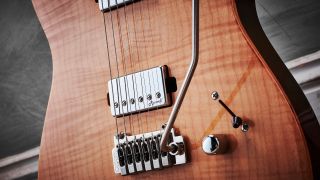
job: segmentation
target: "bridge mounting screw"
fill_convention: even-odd
[[[127,103],[124,99],[122,102],[122,106],[126,106],[127,104]]]
[[[159,92],[157,92],[156,95],[157,98],[160,98],[161,97],[161,93]]]
[[[123,132],[118,133],[120,134],[116,134],[116,137],[119,139],[123,139],[125,135]]]
[[[150,94],[148,94],[147,97],[148,100],[151,100],[152,99],[152,95]]]
[[[212,99],[215,100],[219,99],[219,95],[217,91],[213,91],[211,95]]]
[[[135,103],[135,99],[133,98],[131,98],[130,101],[131,104],[134,104]]]
[[[143,102],[143,97],[141,95],[138,99],[139,102]]]
[[[119,105],[116,101],[114,104],[115,109],[116,108],[120,107],[119,106]]]

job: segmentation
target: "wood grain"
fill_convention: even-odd
[[[41,143],[39,170],[39,179],[104,179],[129,178],[210,179],[312,179],[312,173],[308,151],[296,116],[280,87],[266,67],[263,60],[248,39],[239,23],[233,0],[202,0],[200,11],[200,57],[198,66],[177,119],[175,126],[187,140],[190,162],[186,165],[124,177],[114,174],[111,153],[113,146],[113,136],[116,131],[116,120],[111,115],[107,102],[107,81],[116,76],[125,74],[161,65],[168,65],[171,75],[177,78],[178,87],[180,87],[188,66],[191,54],[191,1],[150,0],[139,2],[109,13],[105,13],[108,49],[106,44],[103,17],[94,1],[84,0],[73,1],[69,0],[32,0],[36,11],[50,44],[53,58],[53,80]],[[118,130],[135,134],[159,129],[162,123],[166,123],[171,107],[118,119]],[[204,154],[200,146],[202,138],[210,133],[217,134],[224,134],[229,137],[232,151],[222,155],[210,156]],[[240,116],[249,121],[252,126],[247,134],[231,127],[230,116],[215,102],[211,100],[210,95],[213,90],[217,90],[228,105]],[[107,63],[110,58],[111,66]],[[111,76],[108,72],[111,67]]]

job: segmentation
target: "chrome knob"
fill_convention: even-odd
[[[212,155],[224,153],[226,149],[226,144],[227,144],[225,136],[220,135],[219,137],[213,135],[209,135],[203,139],[202,144],[202,148],[205,153],[209,155]]]

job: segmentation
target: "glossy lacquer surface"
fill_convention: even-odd
[[[121,75],[161,65],[168,65],[170,75],[176,77],[179,89],[191,58],[191,1],[148,0],[129,5],[118,10],[111,13],[105,13],[108,47],[106,43],[103,16],[94,1],[86,0],[73,1],[69,0],[53,1],[32,0],[49,42],[53,59],[53,80],[41,144],[39,175],[39,179],[94,179],[127,178],[214,179],[312,179],[312,173],[308,150],[296,115],[277,81],[267,67],[265,61],[255,48],[241,26],[234,1],[228,0],[200,0],[200,50],[199,63],[175,124],[179,134],[186,137],[189,163],[185,165],[123,177],[114,174],[111,152],[113,146],[113,137],[116,131],[116,121],[111,115],[107,102],[107,81],[117,76],[117,69]],[[157,130],[167,121],[171,107],[118,119],[118,130],[134,134]],[[201,141],[207,134],[222,134],[228,137],[230,145],[229,151],[224,154],[213,156],[205,155],[201,148]],[[217,90],[227,105],[251,125],[247,134],[231,127],[230,116],[217,102],[212,101],[210,95],[213,90]],[[111,77],[109,72],[111,67]]]

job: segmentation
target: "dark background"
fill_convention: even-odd
[[[50,50],[48,43],[40,24],[37,18],[30,0],[1,0],[0,3],[0,160],[8,156],[17,154],[39,146],[45,113],[49,95],[52,75],[52,66]],[[284,62],[290,62],[291,60],[320,50],[320,0],[257,0],[257,9],[260,21],[264,30],[272,44],[277,51]],[[319,119],[320,110],[319,106],[320,102],[320,93],[317,91],[311,93],[307,93],[307,97],[313,106]],[[319,84],[318,80],[307,83]],[[319,64],[319,60],[315,61]]]
[[[1,0],[0,3],[0,159],[13,154],[19,153],[34,147],[39,146],[43,124],[44,117],[51,85],[52,68],[51,55],[48,43],[38,20],[33,9],[32,4],[30,0]]]

